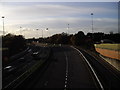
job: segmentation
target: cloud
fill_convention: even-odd
[[[83,15],[88,14],[88,15],[92,12],[99,14],[101,13],[102,14],[107,13],[105,12],[109,13],[113,13],[117,12],[113,9],[110,9],[102,7],[98,6],[100,7],[94,6],[89,6],[89,8],[85,6],[78,6],[80,7],[65,5],[60,5],[55,3],[55,5],[50,3],[45,4],[47,3],[42,4],[40,3],[36,4],[36,3],[32,5],[28,3],[27,6],[25,3],[25,5],[21,3],[19,4],[20,3],[15,4],[17,3],[14,4],[14,3],[11,5],[6,5],[6,4],[4,5],[2,10],[0,11],[4,11],[0,14],[2,15],[3,12],[6,16],[9,16],[10,14],[11,18],[14,17],[22,19],[23,18],[27,18],[25,19],[29,18],[27,19],[32,18],[30,19],[37,17],[62,17],[74,15],[78,14],[79,15]]]
[[[105,3],[102,7],[102,3],[94,3],[93,5],[89,3],[49,3],[3,3],[0,9],[0,14],[5,16],[5,27],[6,31],[17,33],[19,33],[19,30],[20,26],[24,28],[31,28],[32,30],[31,31],[29,30],[23,31],[26,37],[34,36],[34,34],[38,36],[38,35],[33,32],[35,32],[33,29],[40,28],[42,28],[43,29],[48,27],[51,33],[52,34],[66,31],[67,26],[68,22],[70,25],[71,33],[75,33],[78,30],[83,30],[86,32],[90,32],[91,28],[91,17],[90,13],[93,12],[94,14],[93,18],[95,27],[96,30],[106,32],[106,29],[112,28],[116,29],[117,25],[117,10],[114,8],[118,8],[115,6],[108,6],[111,4]],[[0,21],[0,30],[2,27],[2,21]],[[39,30],[38,32],[40,32]],[[47,35],[46,33],[45,35]]]

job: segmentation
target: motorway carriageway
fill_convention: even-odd
[[[108,77],[107,79],[102,78],[99,73],[95,73],[98,72],[98,71],[94,69],[91,65],[88,60],[88,58],[92,60],[95,59],[90,57],[86,57],[90,55],[85,54],[85,52],[79,50],[73,47],[67,46],[53,46],[52,49],[52,55],[49,59],[47,64],[42,67],[42,69],[40,68],[23,83],[16,88],[60,88],[64,89],[71,88],[94,88],[99,90],[103,90],[106,89],[113,90],[110,88],[120,88],[120,82],[119,80],[120,78],[117,79],[116,77],[110,78],[109,79],[110,80],[110,84],[105,84],[107,83],[103,80],[108,80]],[[107,76],[109,73],[109,77],[111,75],[112,76],[110,77],[115,76],[110,73],[107,72]],[[105,74],[105,73],[100,72],[102,75],[106,77]],[[111,82],[112,79],[113,82]],[[109,81],[107,82],[108,83],[109,83]],[[100,65],[99,67],[101,67]],[[105,68],[101,68],[103,69]],[[102,70],[104,71],[106,70]],[[111,85],[112,84],[114,85]]]

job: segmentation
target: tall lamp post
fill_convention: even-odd
[[[68,25],[68,35],[69,33],[69,23]]]
[[[94,33],[93,28],[93,13],[91,13],[92,19],[92,33]]]
[[[5,35],[4,26],[4,18],[6,17],[2,16],[3,22],[3,37]]]
[[[41,29],[42,31],[42,39],[43,37],[43,29]],[[35,29],[38,31],[40,29]]]
[[[42,31],[42,40],[43,38],[43,29],[41,29]],[[40,29],[35,29],[38,31]]]
[[[46,28],[46,31],[48,32],[48,28]],[[48,33],[47,33],[47,34],[48,34]]]
[[[22,36],[22,27],[20,25],[20,33]]]
[[[37,32],[39,29],[36,29]],[[37,33],[36,36],[38,35]]]
[[[42,30],[42,39],[43,37],[43,28]]]

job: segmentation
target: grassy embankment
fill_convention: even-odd
[[[96,51],[103,55],[104,56],[114,59],[116,59],[120,60],[120,44],[95,44]]]
[[[95,48],[99,48],[112,50],[120,51],[120,44],[95,44]]]

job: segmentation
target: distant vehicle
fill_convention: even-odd
[[[25,62],[25,58],[23,57],[19,59],[18,58],[19,62]]]
[[[34,52],[33,54],[32,52],[32,56],[35,57],[40,53],[38,52]]]
[[[10,74],[13,74],[16,70],[18,68],[11,66],[6,66],[3,70],[3,75],[6,76]]]
[[[40,60],[39,53],[40,52],[36,52],[32,53],[32,55],[33,56],[35,60]]]
[[[5,70],[11,68],[13,66],[8,66],[3,69]]]
[[[58,45],[61,46],[61,44]]]
[[[103,39],[102,41],[101,39],[101,43],[115,43],[111,40],[107,39]]]
[[[28,52],[31,52],[33,50],[29,49]]]

